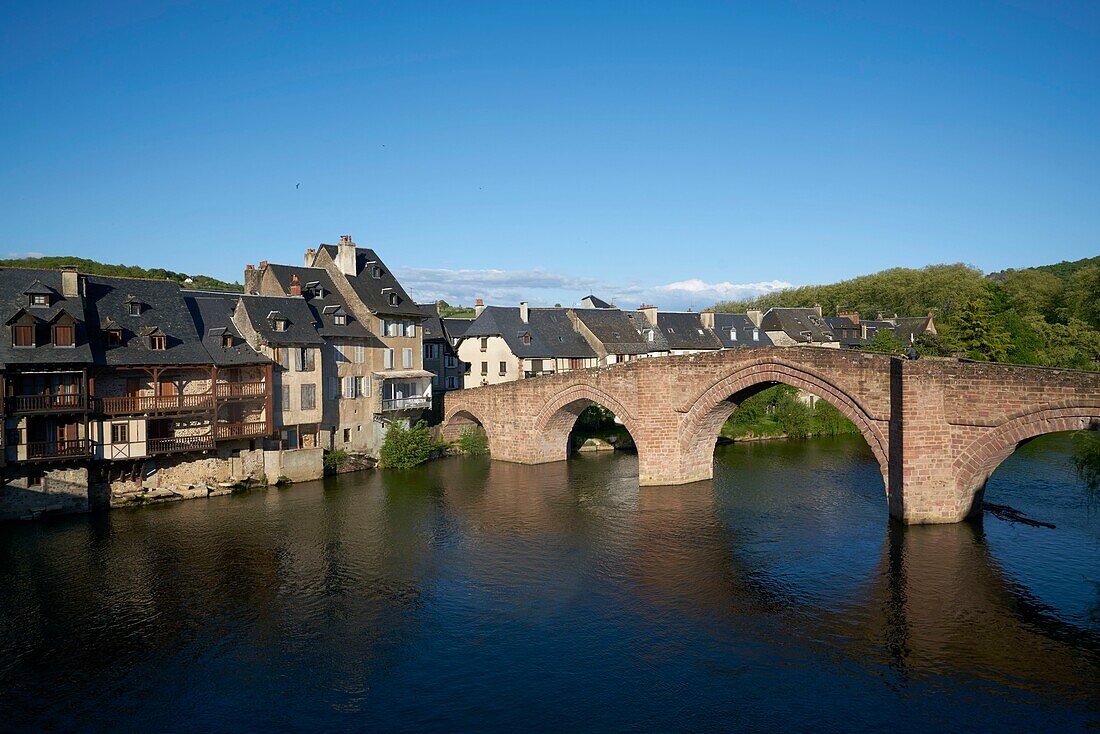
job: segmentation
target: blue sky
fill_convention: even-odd
[[[591,290],[620,301],[655,300],[664,307],[699,306],[780,285],[828,282],[889,267],[963,261],[988,271],[1093,256],[1100,252],[1100,6],[1093,2],[734,3],[672,2],[238,3],[5,3],[0,12],[0,253],[70,254],[237,279],[247,261],[299,262],[305,248],[349,232],[360,245],[373,245],[419,299],[568,302]]]

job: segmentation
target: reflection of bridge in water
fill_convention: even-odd
[[[1100,373],[938,359],[906,360],[883,354],[815,348],[767,348],[656,358],[447,393],[444,434],[453,439],[467,425],[483,426],[494,459],[539,465],[567,458],[568,435],[582,410],[597,403],[614,412],[631,433],[638,451],[641,485],[684,484],[713,477],[713,448],[722,425],[743,399],[778,382],[793,385],[828,400],[856,425],[873,452],[884,478],[891,515],[907,523],[956,522],[980,509],[983,487],[994,470],[1021,442],[1042,434],[1100,426]]]

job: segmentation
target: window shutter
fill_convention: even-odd
[[[389,348],[384,350],[384,369],[392,369],[394,365],[394,350]]]
[[[413,350],[410,348],[406,348],[402,350],[403,352],[403,359],[402,361],[403,367],[407,369],[412,367],[413,361]]]

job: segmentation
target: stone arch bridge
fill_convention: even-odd
[[[945,359],[907,360],[885,354],[806,347],[729,350],[691,355],[662,357],[446,393],[443,436],[454,439],[466,425],[480,424],[487,435],[492,458],[534,465],[567,459],[569,434],[580,412],[595,402],[614,412],[633,436],[638,452],[640,482],[644,485],[672,485],[710,479],[713,473],[713,450],[721,427],[743,399],[779,382],[803,389],[833,404],[858,427],[880,465],[891,515],[908,523],[958,522],[979,509],[986,480],[1019,443],[1045,433],[1100,427],[1100,373]]]

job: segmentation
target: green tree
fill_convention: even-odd
[[[458,446],[464,455],[477,456],[488,454],[488,441],[486,433],[479,427],[468,426],[461,431],[458,441]]]
[[[1077,475],[1091,493],[1095,493],[1100,490],[1100,433],[1093,431],[1080,432],[1075,435],[1074,455],[1072,460]]]
[[[389,425],[380,450],[380,463],[385,468],[411,468],[430,460],[434,446],[430,429],[423,420],[410,427],[401,421],[395,421]]]
[[[1075,271],[1069,278],[1066,288],[1066,297],[1068,316],[1083,321],[1095,329],[1100,329],[1100,265],[1091,265]]]
[[[881,328],[876,330],[875,336],[866,348],[872,351],[882,352],[894,354],[904,354],[909,346],[902,341],[891,331],[887,329]]]
[[[775,414],[785,434],[792,438],[805,438],[811,435],[813,426],[813,412],[808,405],[797,397],[796,391],[782,393],[776,401]]]
[[[995,361],[1002,361],[1006,359],[1010,345],[1010,338],[1008,332],[994,322],[993,314],[986,298],[975,298],[968,301],[960,310],[953,323],[952,338],[957,347],[969,357],[973,359]]]

